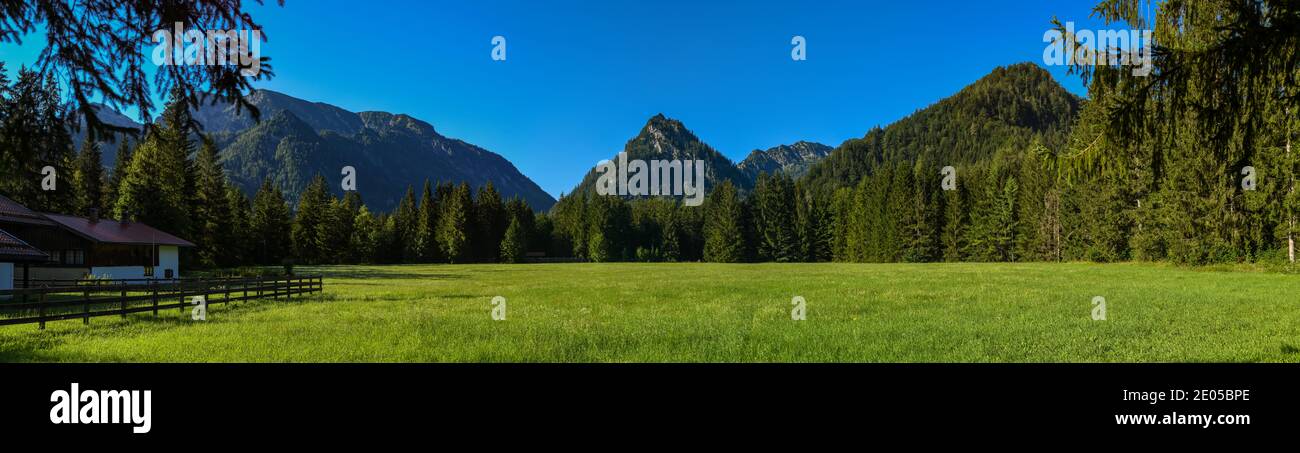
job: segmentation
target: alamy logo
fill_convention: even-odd
[[[703,203],[704,193],[705,164],[703,160],[652,160],[648,162],[639,159],[628,161],[626,152],[619,152],[617,164],[608,160],[598,163],[596,170],[600,175],[596,183],[597,193],[601,195],[640,196],[682,196],[684,205],[689,206],[699,206]]]
[[[259,30],[204,30],[192,29],[186,30],[183,23],[176,22],[172,31],[164,29],[155,31],[151,38],[157,43],[152,54],[153,63],[160,66],[208,66],[237,65],[241,67],[240,73],[244,76],[253,77],[260,74],[261,58],[260,48],[262,38]]]
[[[1086,66],[1108,65],[1135,66],[1131,75],[1142,77],[1150,75],[1153,69],[1152,55],[1153,39],[1153,30],[1076,30],[1075,22],[1066,22],[1064,30],[1052,29],[1045,32],[1042,40],[1048,44],[1043,53],[1044,64],[1051,66],[1081,65]]]
[[[131,424],[134,433],[139,434],[148,433],[151,429],[151,391],[126,390],[100,391],[88,390],[80,391],[78,383],[72,383],[69,390],[56,390],[51,394],[50,401],[54,404],[49,415],[52,424]]]

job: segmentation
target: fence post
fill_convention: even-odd
[[[38,307],[40,321],[39,322],[39,329],[44,331],[46,322],[45,318],[46,312],[46,307],[47,293],[45,290],[49,285],[42,285],[42,291],[40,296],[39,309]]]
[[[88,325],[90,320],[90,290],[84,291],[83,321],[83,325]]]
[[[127,316],[127,282],[123,280],[121,291],[121,299],[120,303],[122,312],[121,315],[124,320]]]
[[[156,281],[150,282],[151,298],[153,310],[153,316],[156,318],[158,315],[158,304],[159,300],[158,293],[158,289]]]
[[[293,277],[286,277],[286,298],[291,301],[293,293],[294,288],[293,283],[294,281]]]
[[[241,302],[247,301],[248,297],[248,281],[245,277],[241,279],[242,295]]]
[[[231,291],[230,288],[231,280],[227,277],[224,281],[223,285],[225,292],[225,297],[222,303],[229,305],[230,301],[230,295]]]

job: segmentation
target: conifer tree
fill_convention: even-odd
[[[197,246],[198,261],[201,265],[211,267],[235,264],[226,253],[232,245],[231,209],[224,170],[219,161],[215,143],[210,139],[204,138],[195,166],[196,183],[192,213],[195,233],[194,240]]]
[[[185,190],[186,166],[177,153],[167,152],[157,135],[151,135],[145,139],[133,154],[127,174],[121,185],[115,210],[118,217],[133,219],[173,234],[187,234],[189,223],[188,194]]]
[[[285,258],[289,258],[292,247],[291,235],[292,223],[289,208],[281,191],[267,178],[262,184],[254,199],[250,220],[250,230],[252,238],[253,254],[258,264],[270,265],[281,264]]]
[[[99,215],[107,214],[104,210],[104,171],[99,143],[86,139],[83,143],[74,165],[76,170],[75,178],[77,197],[75,214],[90,217],[92,210]]]
[[[350,263],[372,263],[377,262],[376,256],[382,228],[380,228],[378,220],[367,207],[361,206],[355,218],[354,227],[349,243],[349,250],[351,254]]]
[[[479,189],[474,206],[476,217],[474,224],[477,228],[471,232],[471,241],[475,242],[479,261],[489,262],[496,261],[500,255],[500,245],[510,220],[500,195],[491,182],[487,182]]]
[[[426,179],[420,203],[416,228],[415,240],[417,244],[419,261],[430,262],[437,261],[440,254],[440,247],[438,246],[436,232],[439,206],[430,182]]]
[[[119,136],[114,167],[110,178],[105,188],[104,213],[109,214],[115,207],[120,196],[120,187],[125,179],[131,163],[133,146],[129,140],[124,136]]]
[[[457,186],[445,204],[445,210],[440,220],[437,235],[444,255],[451,263],[464,263],[469,255],[469,234],[468,230],[471,226],[470,217],[473,212],[473,201],[468,184],[463,183]]]
[[[417,262],[420,256],[418,239],[419,223],[419,212],[413,187],[409,186],[406,192],[392,216],[395,229],[394,234],[396,258],[403,262],[410,263]]]
[[[512,216],[509,226],[506,230],[504,239],[501,243],[501,252],[500,261],[506,263],[515,263],[520,262],[523,258],[527,249],[525,229],[520,220],[517,216]]]
[[[320,242],[322,226],[328,221],[333,220],[329,217],[331,196],[326,187],[326,182],[323,176],[317,175],[308,185],[301,195],[296,210],[296,216],[291,232],[294,255],[301,263],[316,264],[322,262],[324,255]]]
[[[704,260],[709,262],[732,263],[743,261],[744,256],[744,246],[742,208],[734,186],[730,181],[725,181],[708,195],[705,206],[706,214],[704,229]]]

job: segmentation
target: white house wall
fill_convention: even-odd
[[[154,275],[150,277],[145,277],[145,268],[141,266],[104,266],[91,268],[91,273],[95,278],[116,280],[163,279],[167,276],[167,270],[171,270],[174,278],[180,278],[179,265],[179,251],[177,246],[159,246],[159,265],[154,270]]]

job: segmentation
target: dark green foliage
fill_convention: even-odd
[[[467,183],[456,186],[444,204],[444,210],[440,220],[437,232],[437,237],[444,256],[452,263],[462,263],[468,260],[471,252],[469,248],[470,242],[470,229],[473,224],[471,220],[474,213],[474,201]]]
[[[74,147],[67,129],[68,119],[53,73],[47,76],[21,67],[12,85],[5,83],[0,85],[0,126],[0,179],[0,192],[19,203],[40,212],[72,212],[78,199],[73,167]],[[47,176],[42,170],[46,167],[53,167],[56,186],[55,190],[43,190],[42,182]],[[0,65],[0,81],[7,82],[3,65]]]
[[[291,237],[292,220],[288,206],[281,192],[267,179],[262,185],[254,199],[249,228],[253,255],[255,263],[265,265],[277,265],[290,256],[292,246]]]
[[[512,217],[500,247],[501,251],[500,261],[506,263],[513,263],[520,262],[523,258],[526,252],[527,246],[527,237],[525,229],[519,217],[513,215]]]
[[[778,175],[770,177],[764,173],[759,175],[752,197],[754,204],[754,222],[757,241],[758,258],[765,261],[792,262],[803,260],[797,227],[798,219],[796,214],[794,186],[793,182],[788,176]]]
[[[479,189],[474,205],[475,221],[470,233],[472,246],[479,262],[493,262],[502,254],[499,248],[510,222],[510,218],[500,195],[490,182]]]
[[[228,253],[235,245],[233,239],[232,214],[226,177],[218,159],[216,147],[211,141],[205,139],[195,162],[195,173],[196,177],[192,208],[194,234],[192,236],[198,248],[197,253],[198,264],[208,267],[231,266],[240,263]]]
[[[81,216],[100,215],[105,214],[104,171],[101,151],[98,143],[87,140],[83,144],[74,164],[75,172],[74,176],[76,199],[74,213]]]

